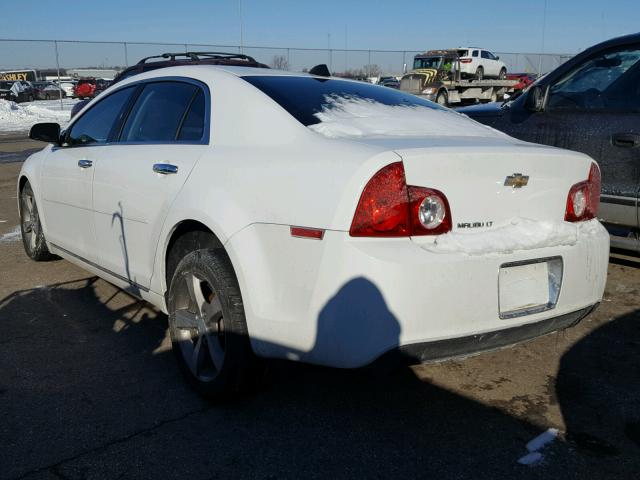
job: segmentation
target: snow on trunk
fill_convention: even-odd
[[[518,251],[560,246],[570,246],[576,244],[580,236],[592,236],[605,228],[596,220],[577,223],[546,221],[538,221],[521,218],[515,218],[505,225],[480,232],[452,232],[436,237],[434,243],[421,245],[424,249],[434,253],[461,253],[473,256],[493,254],[503,254]]]

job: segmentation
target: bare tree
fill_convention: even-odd
[[[365,65],[363,69],[366,77],[379,77],[381,74],[381,68],[376,64],[368,64],[370,65]]]
[[[271,63],[271,67],[275,69],[282,70],[289,70],[289,63],[287,57],[283,55],[275,55],[272,59]]]

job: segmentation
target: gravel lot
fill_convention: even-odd
[[[435,475],[439,478],[640,478],[640,265],[628,260],[612,259],[604,302],[594,314],[573,329],[509,349],[462,360],[390,372],[370,371],[339,371],[274,361],[265,385],[252,396],[232,405],[212,406],[199,399],[183,383],[172,356],[166,334],[166,318],[156,310],[65,261],[33,263],[24,255],[18,234],[15,183],[25,152],[38,146],[21,138],[0,137],[0,413],[0,478],[249,478],[427,478]],[[526,443],[549,428],[558,428],[560,437],[541,450],[544,459],[532,466],[517,463],[527,452]]]

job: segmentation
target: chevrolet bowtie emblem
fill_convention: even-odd
[[[514,188],[520,188],[527,185],[529,180],[529,176],[522,175],[521,173],[515,173],[506,177],[504,182],[504,186],[510,186]]]

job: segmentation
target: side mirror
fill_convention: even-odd
[[[31,127],[29,135],[30,139],[52,143],[59,145],[60,144],[61,130],[61,126],[57,123],[37,123]]]
[[[535,85],[530,88],[528,92],[525,104],[526,109],[532,112],[541,112],[545,110],[547,102],[549,88],[547,85],[546,87]]]
[[[495,56],[495,60],[500,60],[500,57],[499,56]]]

